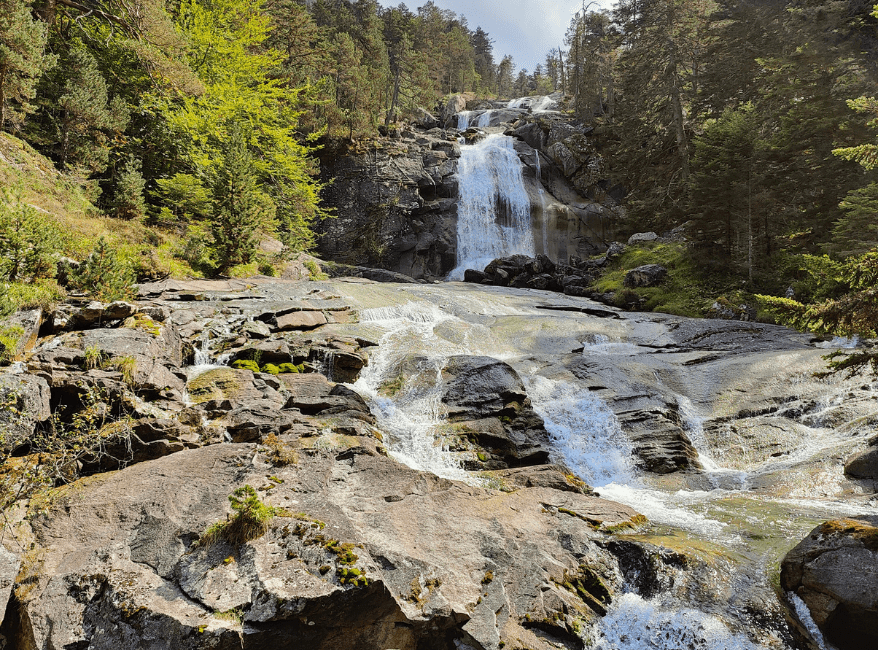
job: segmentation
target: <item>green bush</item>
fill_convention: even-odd
[[[273,375],[277,375],[281,373],[280,368],[276,365],[270,363],[263,365],[261,371],[264,373],[272,374]]]
[[[228,498],[235,513],[227,521],[215,523],[208,528],[199,540],[198,545],[205,547],[215,543],[221,537],[233,545],[240,545],[257,538],[267,532],[271,520],[277,515],[282,513],[282,509],[272,507],[265,504],[259,499],[256,491],[251,485],[244,485],[233,492]]]
[[[290,363],[283,363],[278,366],[279,374],[300,373],[304,371],[304,364],[297,365]]]

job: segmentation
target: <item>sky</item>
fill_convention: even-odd
[[[474,30],[480,26],[494,41],[494,58],[497,64],[504,55],[511,54],[516,65],[516,72],[524,68],[532,73],[537,63],[544,63],[547,51],[559,47],[565,49],[564,36],[575,13],[582,8],[583,0],[433,0],[440,8],[450,10],[467,18],[469,29]],[[409,0],[405,3],[413,12],[427,0]],[[401,0],[379,0],[383,6],[398,6]],[[612,3],[608,0],[601,0],[598,4],[607,7]]]

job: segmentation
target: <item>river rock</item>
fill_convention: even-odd
[[[457,198],[458,194],[457,163],[461,150],[457,143],[448,141],[440,129],[425,132],[404,132],[401,139],[390,144],[383,141],[369,151],[325,151],[322,168],[324,179],[335,179],[324,190],[325,201],[336,210],[337,218],[323,221],[317,226],[323,236],[318,239],[318,248],[323,258],[354,267],[378,267],[417,279],[437,279],[445,277],[455,264]],[[445,121],[449,116],[440,115],[440,121]]]
[[[862,479],[878,480],[878,436],[870,440],[870,448],[851,456],[845,463],[845,474],[853,478]]]
[[[637,515],[630,508],[585,495],[539,487],[523,488],[508,494],[471,487],[417,472],[381,455],[351,455],[338,460],[332,451],[301,456],[296,466],[271,466],[255,445],[228,444],[181,452],[173,457],[142,464],[58,494],[47,511],[29,522],[41,560],[30,575],[34,588],[15,603],[21,616],[3,630],[14,647],[112,649],[305,647],[315,650],[394,648],[402,650],[444,650],[450,647],[524,647],[547,650],[571,638],[573,628],[596,621],[600,610],[622,588],[615,558],[597,543],[603,535],[593,527],[631,525]],[[229,513],[228,495],[243,485],[255,486],[264,502],[299,514],[271,519],[266,533],[235,548],[223,540],[201,547],[195,543],[210,525],[225,521]],[[566,589],[561,583],[580,581],[597,595]]]
[[[662,282],[667,275],[667,269],[661,265],[655,264],[647,264],[628,271],[625,275],[623,281],[623,285],[628,288],[651,287],[656,286]]]
[[[634,245],[639,243],[650,242],[656,241],[659,237],[655,232],[643,232],[641,233],[636,233],[631,235],[627,241],[628,245]]]
[[[488,357],[454,356],[448,359],[442,371],[444,391],[441,399],[447,410],[448,421],[455,424],[454,432],[473,440],[481,449],[479,460],[494,469],[510,466],[542,464],[548,460],[549,437],[542,420],[533,410],[520,376],[507,363]],[[490,464],[491,460],[501,465]]]
[[[828,641],[840,650],[859,650],[878,646],[878,598],[875,593],[878,582],[878,516],[864,517],[827,521],[816,529],[785,556],[781,566],[781,585],[784,591],[797,594],[808,607],[812,617]]]
[[[50,400],[51,395],[49,386],[45,379],[27,374],[0,374],[0,405],[9,405],[15,409],[0,408],[0,449],[7,453],[19,445],[24,444],[33,433],[36,426],[48,420],[51,416]]]
[[[644,469],[659,474],[666,474],[692,468],[700,468],[697,451],[680,425],[678,417],[673,411],[657,408],[617,412],[617,416],[622,430],[632,442],[634,451]]]

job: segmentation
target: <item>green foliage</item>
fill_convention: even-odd
[[[655,311],[693,317],[703,316],[712,302],[704,282],[685,244],[648,242],[635,246],[628,246],[623,254],[614,260],[607,270],[596,282],[594,286],[599,292],[616,292],[622,307],[635,302],[642,311]],[[646,264],[659,264],[668,269],[668,279],[659,286],[631,289],[623,287],[623,279],[627,271]]]
[[[878,332],[878,251],[872,251],[861,256],[852,258],[841,264],[831,264],[824,282],[828,284],[843,284],[844,292],[836,297],[821,300],[815,303],[807,304],[792,299],[763,295],[758,296],[765,307],[777,315],[781,321],[795,328],[817,334],[850,337],[856,336],[875,337]],[[831,371],[843,370],[853,374],[865,366],[871,366],[873,372],[878,373],[878,355],[872,352],[866,351],[845,355],[837,353],[829,355]]]
[[[124,100],[117,96],[112,96],[95,55],[82,40],[75,38],[63,43],[58,64],[42,77],[38,91],[39,112],[36,123],[31,128],[33,140],[56,159],[61,169],[89,175],[94,172],[101,172],[107,167],[111,140],[119,136],[129,122],[129,112]]]
[[[227,521],[213,524],[203,533],[198,542],[198,546],[205,547],[217,542],[221,537],[234,546],[238,546],[261,536],[268,530],[271,520],[276,516],[281,513],[281,509],[268,506],[259,499],[256,491],[251,485],[245,485],[236,489],[228,498],[234,513]]]
[[[0,0],[0,131],[4,130],[8,121],[14,128],[20,127],[25,114],[33,110],[30,101],[36,96],[36,86],[39,75],[55,64],[55,56],[45,53],[48,30],[45,24],[32,16],[29,0]]]
[[[161,203],[167,207],[174,218],[178,220],[189,221],[193,219],[199,220],[208,218],[212,208],[210,195],[200,179],[193,175],[182,173],[176,173],[172,177],[165,179],[160,178],[155,180],[158,188],[153,194]]]
[[[122,357],[114,357],[105,361],[101,365],[102,368],[116,370],[122,374],[123,381],[129,386],[135,387],[135,375],[137,368],[137,362],[135,358],[130,356],[124,356]],[[86,357],[88,360],[88,353]]]
[[[90,255],[71,276],[71,285],[100,300],[107,302],[132,298],[135,292],[134,284],[135,278],[131,266],[120,260],[117,251],[112,249],[105,238],[101,237]]]
[[[38,308],[49,310],[66,297],[65,293],[54,280],[41,280],[31,283],[8,283],[0,281],[0,318],[4,318],[19,310]]]
[[[35,209],[24,202],[19,191],[5,188],[0,191],[0,281],[30,281],[54,277],[56,267],[54,258],[61,246],[61,238],[54,224],[47,220]]]
[[[141,164],[132,156],[128,156],[117,178],[112,206],[113,216],[124,219],[137,219],[143,217],[146,212],[146,204],[144,196],[144,190],[145,182],[141,174]]]
[[[304,363],[299,364],[285,363],[277,365],[279,374],[296,374],[304,372]]]
[[[253,169],[253,160],[241,129],[234,126],[229,133],[229,138],[224,148],[222,163],[216,175],[213,185],[213,196],[214,206],[211,227],[214,240],[213,246],[220,273],[240,264],[248,264],[255,253],[260,231],[270,230],[273,222],[273,206],[269,198],[258,189]]]
[[[281,373],[280,368],[276,365],[271,363],[263,365],[261,371],[264,373],[272,374],[273,375],[277,375]]]
[[[831,248],[840,256],[860,255],[874,248],[878,243],[878,195],[878,183],[872,183],[862,188],[850,191],[839,206],[844,213],[835,223],[832,232],[832,241]]]
[[[255,373],[260,371],[259,365],[255,361],[239,359],[232,363],[232,367],[238,369],[249,370]]]
[[[17,351],[22,337],[24,334],[24,329],[19,326],[8,326],[0,325],[0,365],[7,365],[12,362]]]
[[[834,154],[846,160],[855,161],[869,171],[878,167],[878,143],[865,143],[853,146],[833,149]],[[878,127],[878,98],[863,96],[848,102],[849,107],[853,110],[862,113],[869,114],[873,116],[868,125],[874,128]],[[878,17],[878,8],[872,15]]]

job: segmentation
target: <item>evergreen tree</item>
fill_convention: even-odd
[[[146,212],[146,204],[144,196],[144,190],[145,182],[141,174],[141,164],[130,154],[118,175],[115,187],[115,191],[112,205],[113,215],[123,219],[134,219],[143,217]]]
[[[214,241],[213,246],[218,265],[218,270],[221,274],[234,266],[249,263],[257,248],[259,229],[268,221],[264,212],[266,208],[265,196],[258,189],[252,157],[241,129],[237,124],[229,129],[228,138],[223,148],[222,161],[213,183],[213,213],[211,228]]]
[[[835,222],[832,232],[832,241],[829,249],[834,253],[843,257],[863,254],[878,247],[878,183],[871,183],[865,187],[849,192],[839,206],[845,214]]]
[[[766,204],[764,179],[765,163],[764,140],[760,139],[759,119],[751,104],[735,109],[729,109],[719,119],[709,124],[702,135],[695,142],[695,152],[692,163],[692,208],[696,230],[694,237],[703,253],[702,260],[715,271],[729,272],[737,268],[745,269],[751,282],[758,268],[772,252],[772,235],[768,218],[771,211]]]
[[[36,96],[36,84],[40,74],[54,63],[54,56],[44,54],[47,38],[47,29],[44,23],[32,18],[28,0],[0,0],[0,132],[4,129],[8,121],[14,126],[19,125],[24,115],[32,109],[29,101]]]
[[[111,247],[104,237],[101,237],[92,252],[86,260],[82,262],[71,278],[71,284],[99,300],[109,302],[116,300],[129,299],[134,296],[134,284],[136,280],[134,273],[130,265],[120,259],[118,252]]]
[[[62,169],[89,174],[105,170],[108,164],[111,138],[124,131],[128,122],[128,110],[120,96],[111,98],[107,84],[93,55],[80,39],[72,39],[60,57],[59,64],[42,78],[39,88],[39,124],[34,124],[31,130],[35,143],[44,146]]]

